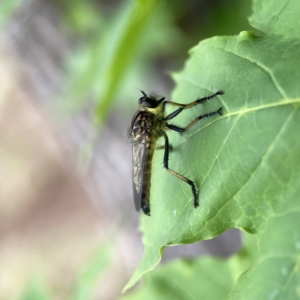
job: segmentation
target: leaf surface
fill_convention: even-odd
[[[209,299],[223,299],[230,291],[233,287],[237,277],[248,268],[252,259],[253,249],[255,249],[256,240],[254,235],[246,235],[247,251],[243,250],[233,257],[227,260],[208,256],[195,259],[184,259],[175,261],[167,264],[156,270],[145,275],[142,287],[123,297],[122,300],[155,299],[160,300],[186,299],[184,300]]]
[[[153,164],[151,195],[151,217],[142,216],[141,228],[144,232],[145,251],[143,260],[126,288],[131,287],[142,275],[155,267],[159,262],[165,246],[186,243],[191,243],[206,239],[210,239],[231,228],[235,227],[257,235],[257,251],[251,267],[238,281],[229,299],[295,299],[300,296],[299,270],[300,254],[300,126],[300,80],[299,55],[300,6],[298,1],[294,0],[285,1],[257,0],[253,2],[254,13],[250,19],[251,25],[263,32],[259,37],[250,32],[242,32],[237,36],[212,38],[202,42],[191,50],[189,59],[181,72],[174,75],[177,86],[172,96],[172,101],[186,103],[222,89],[225,94],[196,108],[185,111],[175,119],[176,125],[185,126],[194,118],[201,114],[223,107],[223,116],[206,119],[198,123],[181,136],[176,133],[167,133],[174,148],[170,155],[169,167],[194,181],[199,189],[199,207],[194,210],[192,194],[189,186],[170,174],[162,168],[163,151],[156,153]]]

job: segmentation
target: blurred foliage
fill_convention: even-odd
[[[71,289],[70,294],[70,299],[76,300],[80,300],[93,299],[94,294],[97,289],[97,285],[101,284],[101,280],[104,273],[110,266],[112,261],[112,256],[114,252],[113,248],[111,244],[107,243],[108,244],[103,245],[97,250],[91,256],[81,267],[77,274],[74,275],[74,284]],[[22,291],[19,300],[48,300],[55,299],[58,292],[50,289],[48,283],[43,278],[42,274],[33,274],[28,282],[25,287],[24,291]]]
[[[103,10],[99,7],[95,1],[91,0],[82,1],[80,0],[73,0],[72,4],[65,2],[63,6],[65,11],[64,17],[64,21],[66,25],[70,30],[78,35],[78,37],[85,39],[92,39],[97,38],[97,33],[102,32],[104,29],[105,22]]]
[[[111,264],[111,259],[113,255],[113,247],[108,244],[100,247],[98,251],[86,262],[82,269],[79,273],[77,280],[77,284],[75,286],[72,299],[77,300],[93,299],[93,293],[96,290],[97,284],[101,284],[101,277]]]
[[[211,299],[216,300],[225,298],[233,287],[236,280],[251,264],[256,246],[256,237],[249,234],[244,234],[245,240],[243,249],[239,251],[236,255],[228,259],[223,259],[209,256],[193,259],[180,259],[160,267],[144,276],[142,284],[136,289],[121,298],[123,300],[150,300],[154,299],[158,300],[179,299],[189,300],[196,299]]]
[[[36,276],[32,276],[31,280],[29,282],[26,286],[24,290],[19,298],[19,300],[49,300],[53,299],[49,290],[47,284],[39,275],[34,275]]]
[[[22,0],[1,0],[0,5],[0,28],[5,25],[5,24],[22,3]]]
[[[108,9],[107,7],[92,1],[76,1],[74,5],[66,6],[66,22],[71,30],[80,35],[82,42],[79,48],[71,57],[68,64],[68,69],[71,76],[62,100],[66,111],[80,108],[87,101],[92,101],[96,107],[95,121],[103,124],[116,98],[120,99],[118,104],[126,110],[133,105],[137,102],[130,99],[137,99],[137,87],[147,90],[154,86],[164,88],[159,78],[165,75],[164,81],[168,82],[167,74],[162,74],[167,69],[173,68],[183,63],[187,50],[201,39],[215,33],[231,34],[249,28],[246,21],[246,16],[250,13],[249,2],[243,3],[236,0],[226,1],[215,1],[209,4],[205,1],[158,1],[154,0],[140,1],[121,1],[116,7]]]
[[[67,110],[77,104],[80,107],[90,96],[95,103],[96,109],[95,117],[96,121],[103,123],[113,103],[112,99],[118,94],[120,86],[132,79],[132,70],[138,73],[137,69],[141,69],[147,72],[151,71],[151,67],[146,67],[149,62],[151,56],[158,52],[166,51],[171,43],[163,43],[168,36],[176,36],[176,34],[168,24],[170,17],[170,12],[165,13],[162,9],[163,3],[159,4],[152,0],[146,1],[137,1],[125,2],[118,7],[111,15],[106,18],[104,27],[97,28],[98,32],[92,32],[91,38],[87,39],[76,54],[70,59],[69,66],[70,74],[72,74],[67,91],[68,103],[64,95],[63,100],[63,104],[69,104]],[[176,41],[181,40],[177,36]]]

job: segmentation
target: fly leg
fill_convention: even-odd
[[[163,120],[166,121],[170,120],[177,116],[179,114],[185,109],[186,109],[190,108],[199,104],[201,104],[216,97],[216,96],[224,94],[224,91],[220,90],[215,93],[209,96],[206,96],[202,98],[196,100],[188,104],[183,104],[175,102],[170,101],[166,101],[162,103],[165,105],[167,104],[175,106],[179,106],[180,108],[176,110],[164,118]]]
[[[199,206],[197,190],[196,190],[194,182],[187,178],[174,171],[168,167],[169,155],[169,140],[167,134],[163,131],[162,130],[162,134],[165,140],[165,144],[164,161],[163,160],[164,166],[167,170],[169,172],[185,182],[191,187],[194,199],[194,206],[195,208]]]
[[[155,147],[156,150],[160,150],[165,149],[165,145],[163,145]],[[169,145],[169,151],[172,151],[173,149],[172,145],[170,143]]]
[[[185,127],[184,128],[170,124],[166,124],[166,126],[170,129],[174,131],[179,132],[181,133],[186,131],[192,127],[195,124],[202,119],[217,115],[222,115],[222,108],[221,106],[218,110],[208,113],[201,115],[198,117]]]

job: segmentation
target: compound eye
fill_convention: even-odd
[[[145,97],[141,97],[140,99],[139,97],[138,103],[139,105],[143,105],[143,100],[144,102]]]
[[[147,108],[156,108],[158,104],[156,100],[149,97],[143,97],[139,99],[139,104],[144,107]]]
[[[143,106],[148,108],[152,108],[153,106],[153,100],[148,98],[149,99],[144,99],[142,103]]]

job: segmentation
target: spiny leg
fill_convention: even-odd
[[[214,98],[219,95],[223,95],[224,93],[224,91],[220,90],[215,93],[211,95],[203,97],[203,98],[198,99],[193,102],[188,104],[184,107],[185,109],[190,108],[194,106],[205,102]]]
[[[222,108],[221,106],[218,110],[208,113],[201,115],[194,120],[184,128],[170,124],[165,125],[170,129],[177,132],[182,132],[186,131],[192,127],[195,124],[202,119],[213,116],[218,114],[221,115],[222,115]]]
[[[164,118],[163,120],[167,121],[172,119],[175,117],[185,109],[187,109],[199,104],[201,104],[216,97],[216,96],[224,94],[224,91],[220,90],[215,93],[209,96],[206,96],[202,98],[196,100],[188,104],[183,104],[170,101],[166,101],[165,100],[164,105],[168,104],[176,106],[179,106],[180,108],[176,110]]]
[[[162,134],[165,140],[165,144],[164,161],[164,166],[169,172],[185,182],[191,186],[189,187],[191,187],[194,199],[194,206],[195,208],[199,206],[197,190],[196,190],[194,182],[185,177],[174,171],[168,167],[169,155],[169,142],[167,134],[163,131]]]

